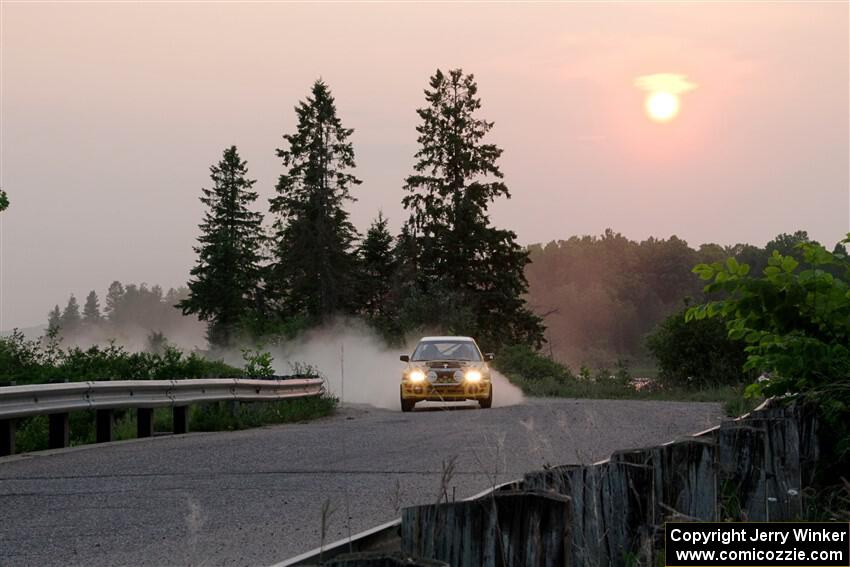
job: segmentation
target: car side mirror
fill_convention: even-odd
[[[402,355],[398,358],[403,362],[409,362],[409,355]]]
[[[486,353],[485,355],[485,359],[486,361],[490,361],[494,360],[495,356],[494,353]]]

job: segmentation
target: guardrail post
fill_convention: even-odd
[[[69,446],[70,438],[69,413],[49,414],[49,449],[63,448]]]
[[[188,419],[189,415],[188,408],[189,406],[184,405],[182,406],[174,406],[173,411],[173,434],[184,434],[188,432]]]
[[[154,429],[153,408],[137,408],[137,437],[139,438],[152,437],[154,433]]]
[[[112,409],[98,409],[96,412],[96,443],[110,442],[113,441],[114,422]]]
[[[4,420],[0,420],[0,457],[14,454],[15,450],[15,423],[14,419],[6,419]]]

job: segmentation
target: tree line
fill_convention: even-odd
[[[75,344],[85,346],[106,342],[113,339],[145,348],[156,353],[164,346],[166,338],[180,337],[187,334],[187,328],[200,326],[196,319],[184,317],[175,306],[188,297],[189,292],[187,287],[164,289],[158,285],[137,284],[114,281],[105,293],[103,303],[95,290],[90,290],[82,305],[72,293],[63,309],[57,303],[48,314],[47,335],[65,339]]]
[[[493,227],[487,209],[495,199],[511,197],[498,163],[502,150],[485,139],[494,124],[477,116],[481,105],[474,77],[457,68],[447,73],[438,70],[430,79],[417,128],[419,148],[413,172],[403,181],[401,202],[409,216],[398,235],[391,234],[380,211],[363,237],[350,221],[346,205],[355,200],[352,190],[363,182],[356,176],[355,150],[350,140],[353,130],[342,125],[330,88],[321,80],[314,82],[310,94],[296,106],[297,129],[283,136],[284,146],[276,150],[283,166],[266,214],[254,208],[258,197],[244,161],[235,146],[225,149],[221,160],[210,168],[211,185],[200,196],[206,210],[196,248],[197,260],[190,273],[189,294],[177,304],[184,314],[192,314],[209,323],[208,340],[212,346],[225,347],[241,340],[287,336],[340,315],[363,317],[392,342],[415,328],[474,335],[488,348],[517,343],[539,346],[543,338],[542,320],[525,305],[527,251],[518,245],[513,231]],[[271,231],[264,230],[265,214],[271,217]]]
[[[619,359],[654,366],[671,329],[678,329],[683,324],[685,304],[705,301],[704,284],[691,272],[695,265],[724,261],[730,257],[749,265],[753,274],[762,274],[774,250],[783,255],[802,256],[797,244],[814,243],[805,231],[779,234],[763,247],[746,244],[727,246],[704,244],[695,248],[675,235],[667,239],[649,238],[643,241],[635,241],[609,229],[599,236],[574,236],[568,239],[529,247],[531,261],[526,270],[529,285],[528,300],[535,312],[545,317],[547,343],[544,350],[556,359],[577,368],[583,364],[593,367],[612,366]],[[716,335],[722,338],[725,334],[721,326],[696,333],[694,341],[705,340]],[[647,349],[647,340],[661,328],[665,336],[655,341],[654,348]],[[737,349],[734,355],[743,361],[743,352]],[[669,315],[675,320],[661,325]],[[699,347],[693,342],[697,355]]]

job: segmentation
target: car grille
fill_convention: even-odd
[[[463,364],[459,361],[437,361],[433,362],[428,362],[428,368],[432,368],[436,370],[441,369],[459,369],[463,367]]]
[[[456,383],[454,376],[454,372],[437,372],[437,378],[434,383]]]

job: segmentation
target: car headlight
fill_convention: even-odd
[[[425,380],[425,374],[422,370],[416,369],[409,373],[408,377],[410,381],[416,383],[421,382]]]
[[[472,369],[473,370],[468,370],[465,374],[465,380],[468,382],[480,382],[482,378],[482,375],[480,371]]]

